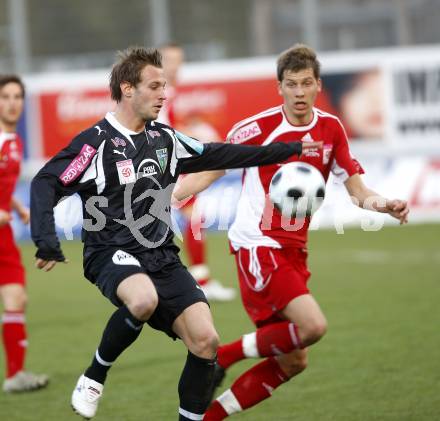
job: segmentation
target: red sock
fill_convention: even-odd
[[[273,356],[288,353],[296,349],[302,349],[303,347],[299,338],[297,326],[287,320],[283,322],[271,324],[257,329],[256,334],[256,344],[259,355],[263,357]]]
[[[212,403],[205,414],[203,418],[203,421],[220,421],[228,417],[228,414],[220,403],[216,400],[212,402]]]
[[[209,279],[209,270],[206,261],[206,253],[205,238],[202,229],[202,221],[191,221],[187,226],[184,232],[184,242],[191,267],[189,269],[191,273],[199,284],[203,285],[207,283]]]
[[[288,380],[288,379],[281,369],[275,358],[269,358],[254,366],[238,378],[233,384],[230,389],[225,392],[218,398],[214,401],[205,414],[204,421],[220,421],[232,414],[247,409],[268,398],[272,395],[273,390]]]
[[[25,317],[23,312],[4,311],[2,320],[3,324],[3,341],[5,350],[6,364],[6,377],[8,378],[14,376],[19,371],[23,370],[27,343],[26,338],[27,340],[25,325]]]
[[[188,255],[191,265],[197,265],[205,263],[205,245],[204,236],[202,230],[202,221],[195,222],[193,221],[188,223],[184,233],[184,240],[187,250]]]
[[[227,344],[219,346],[217,352],[217,361],[220,366],[226,369],[230,367],[234,363],[246,358],[243,352],[242,339],[241,337],[240,339],[234,342]]]
[[[231,387],[231,390],[238,401],[242,409],[246,409],[271,396],[273,390],[289,379],[287,377],[284,373],[276,360],[273,358],[268,358],[253,367],[243,374],[235,381]]]
[[[259,328],[253,333],[247,334],[238,340],[229,344],[223,345],[218,348],[218,364],[225,369],[229,368],[231,365],[246,358],[268,357],[290,352],[296,349],[302,349],[303,347],[299,339],[297,326],[290,322],[285,321],[272,324]]]

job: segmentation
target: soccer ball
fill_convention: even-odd
[[[321,205],[325,196],[325,181],[321,173],[312,165],[302,162],[294,162],[282,165],[272,177],[269,188],[269,198],[276,208],[280,211],[282,215],[289,218],[311,216]]]

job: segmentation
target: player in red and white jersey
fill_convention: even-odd
[[[182,203],[176,205],[185,220],[185,227],[183,231],[183,243],[185,247],[190,265],[188,269],[201,287],[209,301],[229,301],[234,299],[236,295],[235,289],[223,286],[218,280],[212,279],[207,259],[205,234],[203,228],[203,217],[200,213],[197,206],[197,197],[193,196]],[[220,136],[212,126],[193,113],[186,117],[183,125],[177,125],[175,115],[175,103],[178,96],[178,75],[184,60],[184,50],[179,44],[169,43],[159,48],[162,55],[164,73],[167,84],[167,100],[160,114],[159,121],[172,126],[189,136],[199,139],[206,139],[210,142],[222,141]]]
[[[273,390],[303,371],[307,364],[307,347],[317,342],[325,334],[327,326],[326,319],[317,302],[311,294],[307,285],[310,274],[307,264],[307,234],[310,220],[294,221],[288,226],[281,224],[281,215],[268,200],[269,183],[279,165],[271,165],[258,168],[249,168],[244,171],[242,192],[238,205],[236,219],[229,232],[230,243],[236,259],[242,299],[245,308],[257,329],[233,342],[219,347],[215,384],[219,385],[227,369],[233,364],[246,358],[264,358],[262,362],[252,367],[235,380],[231,387],[216,399],[205,414],[204,421],[217,421],[253,406],[271,396]],[[385,199],[365,186],[360,176],[363,171],[357,161],[351,156],[345,131],[339,119],[314,107],[317,94],[321,90],[320,65],[315,52],[307,46],[297,45],[280,55],[277,65],[278,90],[284,101],[281,106],[270,109],[237,124],[230,132],[229,138],[232,143],[255,144],[261,145],[276,142],[322,142],[322,148],[310,149],[299,158],[320,170],[326,180],[331,172],[343,181],[349,193],[361,207],[389,214],[406,224],[409,210],[405,201]],[[204,180],[189,180],[175,192],[176,199],[181,199],[206,187],[212,180],[212,176]]]
[[[15,243],[10,223],[12,210],[16,211],[24,223],[29,223],[29,210],[17,200],[12,197],[20,171],[20,165],[22,157],[22,143],[16,132],[17,124],[22,113],[24,105],[24,86],[20,78],[14,75],[0,76],[0,296],[4,309],[2,317],[2,332],[6,361],[6,377],[3,383],[3,391],[8,392],[20,392],[29,391],[45,387],[48,383],[48,377],[44,375],[37,375],[23,370],[24,366],[27,343],[25,320],[25,307],[27,300],[25,288],[25,274],[19,251]]]
[[[277,106],[239,123],[231,131],[228,136],[231,143],[262,145],[279,142],[301,141],[305,142],[318,141],[323,143],[322,148],[306,152],[298,158],[291,159],[289,162],[299,161],[309,163],[318,169],[327,181],[330,171],[344,182],[352,175],[364,173],[362,169],[356,160],[352,158],[349,151],[347,138],[343,127],[339,119],[314,107],[311,110],[311,121],[304,125],[296,125],[291,123],[283,106]],[[242,194],[239,201],[235,220],[229,231],[229,237],[234,250],[262,246],[278,248],[285,247],[306,248],[308,230],[310,218],[299,224],[300,229],[285,230],[286,221],[282,222],[280,212],[274,212],[274,208],[268,197],[270,181],[281,164],[244,170]]]

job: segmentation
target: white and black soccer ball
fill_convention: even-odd
[[[300,217],[311,216],[321,205],[325,196],[325,181],[321,173],[312,165],[302,162],[295,162],[282,165],[273,176],[269,188],[269,196],[271,201],[284,217]]]

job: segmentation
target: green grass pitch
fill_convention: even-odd
[[[311,232],[309,252],[312,275],[309,286],[328,317],[329,329],[323,340],[311,348],[309,368],[299,376],[275,391],[272,398],[232,419],[253,421],[290,420],[300,421],[331,420],[343,421],[370,420],[440,420],[440,225],[415,225],[406,227],[390,227],[377,232],[349,230],[342,236],[330,231]],[[88,364],[95,350],[103,328],[113,308],[82,275],[81,243],[65,241],[63,248],[70,261],[69,265],[59,265],[48,275],[33,268],[33,247],[29,244],[22,244],[23,257],[27,267],[30,301],[28,309],[29,346],[27,365],[30,370],[50,373],[52,384],[45,390],[25,395],[0,395],[0,421],[66,421],[80,419],[70,410],[70,395],[78,376]],[[96,420],[120,421],[177,420],[177,383],[186,353],[182,344],[171,340],[147,326],[138,341],[121,356],[111,371]],[[212,305],[216,326],[224,342],[236,339],[239,335],[254,330],[238,299],[230,303]],[[209,236],[209,258],[213,274],[225,284],[236,285],[236,274],[233,259],[228,253],[226,237],[220,234]],[[253,361],[243,361],[231,369],[222,388],[229,386],[233,378],[251,365]]]

